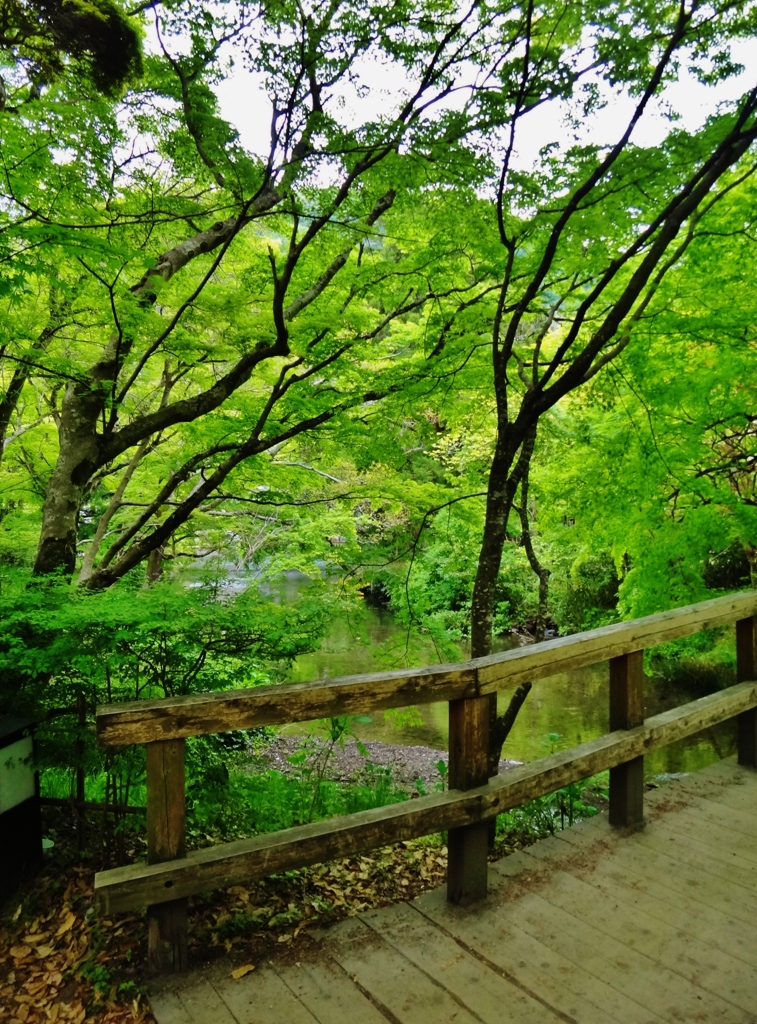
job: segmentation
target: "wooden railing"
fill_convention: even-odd
[[[757,591],[749,591],[459,664],[345,677],[339,679],[113,705],[97,709],[99,743],[109,748],[146,743],[148,862],[99,872],[94,883],[100,906],[108,914],[147,906],[149,959],[153,970],[178,970],[186,965],[187,896],[448,829],[448,899],[460,903],[482,898],[486,891],[488,822],[496,815],[604,770],[610,770],[610,823],[620,826],[638,825],[643,818],[643,757],[647,753],[737,716],[739,763],[756,766],[757,751]],[[186,737],[441,701],[449,701],[449,792],[185,853],[184,741]],[[489,700],[497,691],[609,659],[610,663],[610,733],[487,780]],[[643,651],[657,644],[736,622],[737,685],[648,719],[643,716]]]

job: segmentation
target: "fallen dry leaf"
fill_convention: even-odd
[[[56,932],[56,938],[59,938],[71,929],[76,920],[76,916],[70,911],[68,911],[65,918]]]
[[[52,946],[46,945],[39,945],[36,950],[37,955],[41,958],[45,958],[50,955],[53,950]]]
[[[246,964],[235,969],[230,972],[230,975],[233,979],[238,980],[255,969],[255,965],[251,964]]]
[[[31,953],[31,947],[24,945],[12,946],[10,950],[11,956],[15,959],[23,959]]]

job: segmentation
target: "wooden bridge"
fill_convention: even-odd
[[[190,895],[425,834],[448,830],[449,867],[446,901],[437,894],[352,921],[338,930],[323,964],[284,976],[269,970],[232,989],[205,981],[155,999],[160,1024],[181,1020],[206,1024],[355,1020],[407,1022],[495,1020],[522,1021],[757,1021],[757,977],[755,973],[757,884],[757,592],[748,592],[456,665],[120,705],[98,709],[98,733],[104,746],[147,745],[148,862],[100,873],[95,882],[100,903],[107,914],[147,906],[150,966],[158,973],[186,968],[186,898]],[[438,701],[450,701],[450,792],[185,854],[184,739],[190,736]],[[609,659],[609,734],[489,780],[488,739],[491,703],[497,691]],[[643,694],[643,650],[695,632],[736,623],[737,685],[645,720]],[[590,822],[493,867],[490,887],[486,842],[488,823],[495,815],[609,768],[610,778],[609,822]],[[735,717],[738,721],[738,766],[715,767],[679,789],[681,808],[671,809],[664,789],[649,811],[653,825],[641,830],[644,817],[643,754]]]
[[[492,865],[489,899],[465,909],[448,904],[443,890],[350,919],[324,933],[318,948],[306,961],[286,966],[263,966],[238,981],[230,978],[228,964],[185,978],[179,975],[152,991],[151,1004],[159,1024],[554,1024],[682,1024],[754,1024],[757,1012],[757,773],[726,762],[662,787],[650,796],[647,827],[631,834],[611,828],[603,814]]]

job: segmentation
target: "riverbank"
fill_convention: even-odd
[[[273,769],[288,777],[301,772],[303,762],[295,763],[291,760],[305,750],[307,761],[311,763],[326,761],[323,779],[342,783],[366,781],[377,769],[390,772],[394,787],[417,793],[419,780],[424,789],[430,792],[445,779],[449,752],[422,745],[400,745],[374,741],[359,743],[352,738],[342,746],[335,744],[330,750],[327,742],[317,737],[300,737],[279,735],[258,746],[246,761],[243,770],[251,774]],[[504,759],[499,762],[500,773],[523,762]],[[441,762],[445,766],[442,770],[438,767]]]

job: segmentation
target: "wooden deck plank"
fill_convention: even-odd
[[[717,870],[728,874],[735,869],[741,878],[757,871],[757,843],[740,833],[723,826],[717,826],[713,823],[705,824],[695,818],[685,819],[682,814],[676,814],[675,818],[663,818],[649,825],[650,834],[667,840],[672,843],[682,843],[700,855],[702,864],[707,863]]]
[[[726,762],[648,793],[646,827],[633,832],[611,829],[603,814],[492,865],[490,899],[469,908],[450,907],[441,889],[424,895],[410,905],[393,906],[350,919],[325,933],[321,962],[258,970],[235,982],[227,971],[180,980],[153,993],[150,1001],[159,1024],[489,1024],[695,1024],[757,1024],[757,772]]]
[[[753,833],[755,825],[754,815],[757,810],[757,777],[753,769],[736,765],[734,759],[728,759],[710,766],[702,771],[686,775],[659,786],[647,794],[646,804],[654,816],[659,811],[701,808],[705,817],[708,810],[719,818],[726,816],[731,808],[740,816],[745,815],[749,825],[749,831]]]
[[[757,774],[754,768],[737,765],[735,756],[716,762],[705,769],[688,776],[692,785],[702,786],[707,784],[709,792],[714,792],[717,784],[717,791],[726,803],[732,799],[737,800],[742,798],[747,794],[751,794],[751,799],[754,799]]]
[[[703,795],[718,802],[724,808],[735,808],[742,809],[752,814],[757,813],[757,786],[754,782],[747,779],[741,781],[737,775],[732,785],[724,786],[717,790],[707,790]]]
[[[581,832],[589,839],[604,844],[606,853],[611,853],[616,868],[622,869],[626,867],[649,879],[669,888],[672,893],[680,893],[750,924],[756,919],[754,897],[750,890],[754,873],[743,869],[728,868],[728,878],[724,877],[723,871],[690,851],[688,843],[683,839],[668,839],[654,835],[654,826],[630,836],[614,835],[604,821],[598,823],[596,819],[582,824],[571,839],[548,839],[545,843],[576,842]],[[548,855],[535,847],[532,854],[549,860]],[[737,876],[741,886],[733,881]]]
[[[696,813],[705,822],[710,822],[718,827],[724,827],[748,837],[754,841],[757,837],[757,818],[755,814],[757,807],[750,811],[743,807],[732,804],[725,806],[714,801],[711,796],[702,796],[696,800]],[[746,799],[750,794],[748,790],[744,795]]]
[[[353,979],[386,1016],[397,1024],[454,1024],[480,1024],[480,1019],[438,981],[422,971],[358,918],[353,918],[339,927],[336,943],[329,943],[331,956]]]
[[[675,860],[675,850],[671,848],[670,853],[659,853],[654,847],[642,848],[640,844],[630,844],[616,850],[613,857],[616,867],[622,869],[626,866],[640,874],[649,877],[706,905],[722,911],[746,923],[752,923],[756,916],[754,906],[747,891],[714,874],[679,863]]]
[[[742,836],[733,834],[724,829],[711,826],[705,831],[694,814],[684,819],[683,813],[677,810],[674,817],[663,817],[648,824],[644,835],[673,843],[683,843],[687,849],[697,853],[696,865],[721,877],[733,869],[742,883],[746,879],[749,886],[755,870],[755,862],[748,848],[744,848],[743,843],[750,841]],[[584,846],[599,841],[603,842],[607,855],[612,856],[620,847],[634,849],[634,836],[615,835],[609,828],[600,830],[602,836],[592,827],[586,827],[587,823],[582,823],[581,828],[567,829],[527,849],[529,854],[547,863],[555,858],[559,861],[563,855],[559,843],[564,842]],[[706,834],[707,841],[700,837],[700,833]],[[668,853],[663,844],[662,853]]]
[[[483,908],[455,908],[450,911],[441,892],[437,891],[420,896],[412,905],[439,927],[444,929],[470,952],[494,966],[526,991],[539,995],[567,1018],[582,1024],[660,1024],[661,1018],[609,986],[604,980],[586,972],[583,968],[512,923],[508,907],[491,901]]]
[[[387,1024],[387,1019],[365,996],[342,968],[329,959],[323,963],[275,968],[281,979],[299,1000],[321,1024]]]
[[[177,993],[185,1013],[184,1019],[195,1024],[207,1024],[211,1022],[215,1024],[239,1024],[238,1020],[229,1009],[213,987],[207,980],[200,980],[186,987],[179,989]]]
[[[674,806],[678,797],[693,807],[699,797],[708,799],[724,807],[740,807],[751,813],[757,812],[757,772],[752,768],[738,765],[734,756],[714,763],[699,771],[687,774],[664,783],[647,795],[647,804],[651,807],[659,803],[668,803]]]
[[[756,778],[754,770],[737,764],[735,756],[714,763],[701,770],[666,779],[645,794],[645,806],[652,811],[660,804],[672,807],[695,804],[698,797],[706,797],[726,805],[732,800],[753,799],[757,804],[757,791],[754,787]]]
[[[753,1015],[738,1008],[716,995],[694,987],[684,979],[648,956],[613,938],[535,894],[530,894],[513,901],[509,908],[514,923],[597,978],[605,979],[612,988],[668,1021],[717,1021],[721,1024],[754,1024]]]
[[[233,1018],[240,1024],[319,1024],[318,1020],[272,969],[265,968],[237,980],[227,979],[214,981],[214,989]],[[222,1024],[221,1017],[207,1016],[201,1024]]]
[[[681,891],[672,878],[667,883],[629,868],[627,864],[619,867],[612,854],[598,860],[592,857],[585,864],[573,858],[566,869],[603,893],[639,910],[649,916],[671,924],[680,929],[689,931],[704,942],[711,942],[718,948],[754,969],[757,965],[757,921],[742,921]],[[572,841],[565,843],[574,854],[577,847],[572,844],[574,837],[565,835]],[[583,843],[577,849],[584,849]]]
[[[627,869],[619,872],[612,863],[603,862],[585,876],[584,881],[605,895],[660,921],[671,924],[682,932],[687,931],[702,943],[709,944],[744,964],[753,972],[757,969],[757,925],[738,920],[695,899],[689,898]]]
[[[616,894],[603,893],[585,882],[562,871],[552,871],[549,884],[542,893],[545,900],[587,923],[599,934],[605,934],[638,951],[682,977],[691,984],[701,987],[714,995],[750,1012],[755,1006],[755,973],[711,942],[704,943],[686,927],[682,929],[639,911],[638,907],[629,906]]]
[[[641,832],[627,843],[628,851],[649,859],[650,867],[657,857],[667,862],[659,868],[663,871],[671,871],[687,886],[695,887],[702,885],[712,888],[714,892],[723,893],[724,898],[740,900],[757,913],[757,872],[730,864],[726,878],[721,863],[702,855],[699,849],[694,849],[686,837],[681,837],[663,828],[656,830],[652,827]]]
[[[177,993],[172,991],[156,991],[151,994],[149,999],[151,1010],[160,1024],[195,1024],[194,1018],[189,1014]]]
[[[429,976],[434,978],[463,1003],[485,1024],[501,1024],[503,1008],[506,1008],[508,1024],[545,1024],[566,1019],[543,999],[527,993],[468,953],[451,938],[439,929],[429,925],[429,920],[409,904],[399,904],[364,914],[362,920],[381,935],[387,942]]]
[[[714,761],[704,769],[682,775],[676,782],[685,781],[687,785],[708,785],[726,783],[728,787],[739,784],[754,777],[754,769],[738,765],[735,754],[726,758]]]
[[[721,824],[716,828],[703,828],[701,819],[697,815],[695,807],[689,807],[676,812],[674,818],[663,816],[651,820],[649,827],[655,831],[659,829],[675,833],[702,848],[703,855],[713,856],[746,870],[754,870],[757,865],[757,844],[747,836]]]

